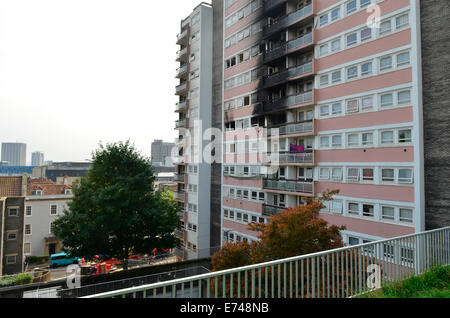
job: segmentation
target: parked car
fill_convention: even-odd
[[[78,264],[82,262],[79,258],[73,257],[65,253],[60,253],[58,254],[54,254],[50,256],[50,268],[55,268],[59,266],[65,266],[73,264]]]

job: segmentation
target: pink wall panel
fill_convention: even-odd
[[[261,203],[246,201],[237,200],[230,198],[225,198],[224,196],[223,201],[224,208],[225,207],[240,209],[248,211],[262,213],[263,211],[263,204]]]
[[[409,162],[414,163],[414,148],[410,146],[406,146],[404,147],[374,148],[360,149],[331,150],[316,150],[316,156],[318,162]]]
[[[248,224],[243,224],[239,223],[224,219],[223,222],[223,227],[225,228],[232,229],[240,233],[252,236],[255,237],[257,237],[261,234],[258,232],[252,231],[247,228],[249,228]]]

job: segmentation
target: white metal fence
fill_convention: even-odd
[[[354,296],[372,290],[384,282],[393,282],[406,279],[413,275],[420,274],[436,265],[450,265],[450,227],[386,240],[300,256],[216,272],[175,280],[109,292],[91,296],[85,298],[110,298],[115,297],[132,298],[259,298],[341,298]]]

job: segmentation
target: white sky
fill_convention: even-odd
[[[44,151],[46,160],[61,161],[88,159],[100,141],[109,142],[131,140],[144,155],[150,155],[150,145],[155,138],[173,142],[177,135],[174,127],[177,116],[174,112],[177,99],[174,94],[178,82],[175,78],[175,71],[179,64],[175,61],[177,49],[176,36],[180,30],[180,23],[201,1],[197,0],[23,0],[0,0],[0,142],[23,142],[27,144],[28,162],[32,161],[30,152],[38,150]]]

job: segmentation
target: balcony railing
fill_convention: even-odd
[[[177,36],[177,42],[178,44],[183,42],[183,41],[187,36],[189,32],[188,33],[188,29],[185,30],[179,34]]]
[[[176,70],[176,76],[179,77],[184,74],[187,73],[188,69],[187,65],[184,65],[182,66]]]
[[[312,32],[309,33],[300,37],[296,39],[285,43],[280,46],[273,49],[264,53],[264,57],[263,58],[265,63],[272,60],[276,59],[285,55],[292,51],[293,51],[305,45],[313,42],[313,39]]]
[[[425,272],[437,265],[450,266],[450,226],[446,228],[368,243],[283,259],[178,279],[124,289],[85,297],[88,298],[241,298],[347,298],[372,291],[387,282],[397,282]],[[373,279],[368,279],[370,274]]]
[[[181,59],[183,56],[187,54],[187,47],[186,47],[183,49],[178,51],[177,54],[177,61]]]
[[[185,83],[178,85],[176,88],[176,94],[179,94],[186,91],[187,87],[187,83]]]
[[[264,155],[264,163],[281,164],[293,164],[300,163],[298,164],[307,163],[313,163],[314,157],[312,152],[307,152],[303,153],[269,153]]]
[[[263,110],[266,112],[281,110],[285,108],[302,104],[308,103],[313,101],[313,91],[309,91],[295,96],[290,96],[273,101],[269,102],[263,102]]]
[[[271,216],[277,214],[281,211],[287,209],[284,207],[282,207],[270,204],[264,204],[263,209],[263,215],[266,216],[270,217]]]
[[[313,183],[302,182],[290,180],[270,180],[266,179],[265,181],[264,179],[264,189],[283,191],[290,192],[301,193],[305,193],[312,194],[313,192]]]
[[[306,16],[312,13],[313,9],[312,4],[309,5],[287,15],[283,17],[279,18],[279,19],[276,23],[266,26],[263,31],[265,37],[269,36],[286,28],[299,21]]]
[[[287,70],[283,71],[264,77],[264,87],[268,87],[283,83],[291,79],[293,79],[305,74],[310,73],[313,71],[313,64],[314,63],[310,62],[305,64],[287,69]]]
[[[184,201],[185,199],[185,192],[183,191],[181,192],[174,192],[174,198],[180,200]]]
[[[176,126],[175,124],[176,128],[178,128],[185,127],[186,125],[186,120],[178,120],[177,122],[176,120]]]
[[[305,133],[309,133],[313,132],[313,122],[305,122],[301,123],[296,123],[281,125],[277,127],[267,128],[266,132],[266,136],[269,137],[276,135],[276,130],[278,130],[278,136],[282,136],[296,134]]]
[[[185,180],[185,174],[175,174],[174,179],[174,181],[180,182],[184,182]],[[184,200],[184,197],[183,198]]]
[[[185,110],[187,105],[187,103],[185,100],[184,102],[178,103],[176,105],[176,109],[177,113],[179,111]]]

